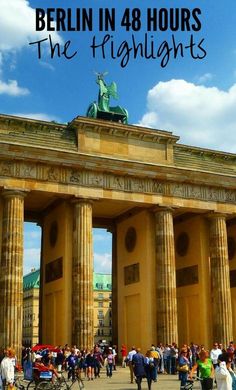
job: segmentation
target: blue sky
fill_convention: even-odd
[[[181,143],[233,152],[236,153],[236,39],[236,2],[232,0],[219,1],[213,0],[166,0],[154,1],[132,0],[128,1],[120,0],[107,1],[103,0],[43,0],[1,0],[0,29],[0,112],[7,114],[12,114],[67,123],[78,115],[85,115],[88,105],[95,100],[98,92],[94,72],[108,72],[106,79],[107,83],[114,81],[118,84],[119,102],[111,101],[112,105],[119,104],[129,110],[129,123],[171,131],[181,137]],[[164,68],[160,65],[161,57],[156,59],[132,58],[132,54],[127,66],[121,68],[121,58],[112,59],[107,46],[105,51],[106,59],[102,58],[101,51],[96,51],[96,58],[92,57],[91,45],[94,36],[97,43],[101,43],[107,33],[111,34],[116,53],[123,41],[131,42],[133,33],[136,43],[143,42],[146,32],[146,20],[147,8],[158,10],[165,7],[169,12],[169,8],[188,8],[191,12],[195,7],[201,10],[200,20],[201,28],[199,32],[190,31],[176,32],[166,31],[148,32],[149,43],[153,39],[156,53],[162,42],[167,41],[171,48],[172,34],[177,43],[188,45],[192,33],[196,47],[201,40],[207,55],[201,60],[192,58],[189,49],[184,49],[182,58],[179,54],[174,60],[172,49],[168,63]],[[93,31],[59,32],[35,31],[35,8],[71,8],[72,13],[78,8],[93,8]],[[38,59],[36,46],[28,43],[49,37],[49,32],[54,43],[58,42],[63,46],[67,40],[71,40],[70,53],[76,50],[77,54],[70,60],[61,57],[51,59],[48,41],[42,47],[42,59]],[[116,31],[98,31],[97,20],[98,8],[105,8],[115,7]],[[27,225],[25,234],[31,241],[27,240],[26,254],[27,270],[33,264],[39,250],[37,242],[38,230]],[[131,11],[135,8],[141,9],[141,27],[139,31],[127,31],[120,24],[127,5]],[[110,238],[102,240],[97,239],[95,250],[98,265],[103,255],[108,260],[101,267],[102,271],[109,268]],[[110,237],[99,232],[94,233],[94,237]]]

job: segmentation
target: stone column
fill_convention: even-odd
[[[44,222],[42,219],[38,224],[41,228],[41,242],[40,261],[40,281],[39,300],[39,318],[38,325],[39,323],[38,332],[38,343],[42,345],[43,336],[42,338],[43,330],[43,294],[44,282],[43,284],[44,278],[44,266],[43,262],[44,256],[44,241],[45,237],[44,230]]]
[[[94,341],[93,299],[93,256],[92,233],[92,203],[88,200],[78,200],[74,206],[73,251],[72,278],[72,342],[81,348],[92,348]]]
[[[157,342],[167,343],[178,342],[177,306],[176,288],[175,252],[172,209],[168,208],[169,209],[159,209],[155,211],[156,219],[156,243],[157,287]]]
[[[118,296],[117,269],[117,230],[115,226],[111,231],[112,231],[112,340],[114,345],[118,345]]]
[[[221,342],[226,347],[233,338],[232,311],[231,299],[230,282],[227,239],[226,220],[224,215],[218,214],[209,216],[210,222],[210,249],[211,271],[211,281],[212,303],[212,314],[213,336],[213,341]]]
[[[25,193],[18,191],[11,191],[9,190],[2,193],[4,202],[3,207],[2,234],[2,244],[0,270],[0,345],[4,347],[10,346],[15,349],[19,360],[21,356],[23,316],[23,242],[24,220],[24,201]]]

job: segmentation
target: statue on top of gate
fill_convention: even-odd
[[[87,117],[95,118],[119,122],[124,124],[128,124],[128,112],[126,109],[119,106],[110,106],[110,96],[118,100],[117,87],[116,82],[113,82],[109,85],[106,84],[104,80],[104,76],[108,73],[96,73],[97,77],[96,81],[99,86],[98,102],[94,102],[89,105],[87,112]]]

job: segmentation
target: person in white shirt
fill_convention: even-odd
[[[15,356],[15,352],[13,348],[7,348],[5,352],[5,356],[1,362],[0,371],[4,387],[6,385],[10,387],[13,387],[14,385],[14,368]]]
[[[210,357],[213,363],[214,369],[217,367],[218,363],[218,358],[221,353],[222,355],[222,352],[218,345],[218,343],[214,343],[212,350],[210,352]]]
[[[227,368],[227,364],[229,363],[229,357],[227,353],[223,353],[218,357],[219,366],[216,367],[215,372],[215,376],[217,384],[217,389],[220,390],[232,390],[232,378]]]
[[[130,383],[134,383],[134,374],[132,362],[133,355],[136,354],[136,348],[133,346],[131,350],[128,354],[127,359],[130,371]]]

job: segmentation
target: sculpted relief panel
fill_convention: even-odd
[[[236,203],[236,190],[226,190],[228,189],[206,186],[201,186],[192,184],[167,182],[155,179],[132,177],[126,175],[122,176],[109,173],[103,173],[86,170],[76,169],[68,167],[62,167],[24,162],[0,161],[0,176],[7,177],[11,177],[41,181],[53,182],[65,184],[78,185],[88,187],[101,188],[127,192],[154,194],[179,197],[181,198],[220,202]]]

